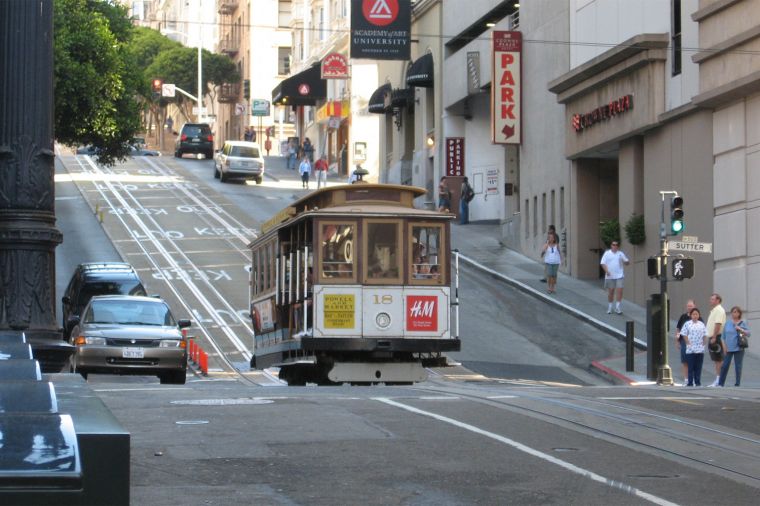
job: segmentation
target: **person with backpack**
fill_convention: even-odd
[[[464,177],[460,190],[460,224],[464,225],[469,223],[469,203],[473,200],[475,195],[474,191],[470,185],[467,177]]]

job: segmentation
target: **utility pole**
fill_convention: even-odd
[[[34,351],[34,355],[45,372],[59,372],[75,349],[62,340],[55,311],[55,249],[62,241],[62,234],[55,226],[53,119],[53,0],[5,0],[0,3],[0,112],[0,234],[0,331],[24,332]]]
[[[657,380],[657,384],[662,385],[669,386],[673,385],[672,371],[669,365],[668,355],[669,311],[668,295],[667,291],[668,263],[668,253],[667,228],[665,218],[665,199],[666,195],[674,196],[678,193],[674,191],[660,191],[661,199],[660,247],[660,253],[659,257],[660,267],[660,275],[661,329],[660,343],[661,351],[660,361],[658,365]]]

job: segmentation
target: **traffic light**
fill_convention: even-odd
[[[683,198],[679,196],[676,196],[671,198],[670,230],[669,234],[674,236],[682,234],[685,228],[684,221]]]
[[[671,263],[672,269],[672,275],[675,280],[689,279],[693,277],[694,273],[694,260],[691,258],[674,258]]]
[[[245,99],[250,99],[250,80],[246,79],[243,83],[243,94]]]
[[[152,91],[155,92],[161,93],[162,92],[163,80],[157,78],[152,80]]]

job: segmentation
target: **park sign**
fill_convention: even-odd
[[[492,142],[496,144],[521,144],[521,65],[522,33],[517,31],[494,31],[492,37],[492,70],[491,93],[491,123]]]
[[[400,60],[405,61],[410,59],[411,33],[411,0],[351,0],[351,26],[350,57],[354,58],[378,60]]]
[[[270,101],[263,99],[253,99],[251,102],[251,112],[252,116],[270,116]]]

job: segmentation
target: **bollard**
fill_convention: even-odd
[[[200,351],[199,362],[201,371],[204,376],[208,376],[208,357],[206,353],[206,352],[201,349]]]
[[[191,362],[195,363],[195,352],[196,344],[194,339],[189,339],[188,342],[188,358]]]
[[[634,321],[626,321],[626,372],[634,372]]]

